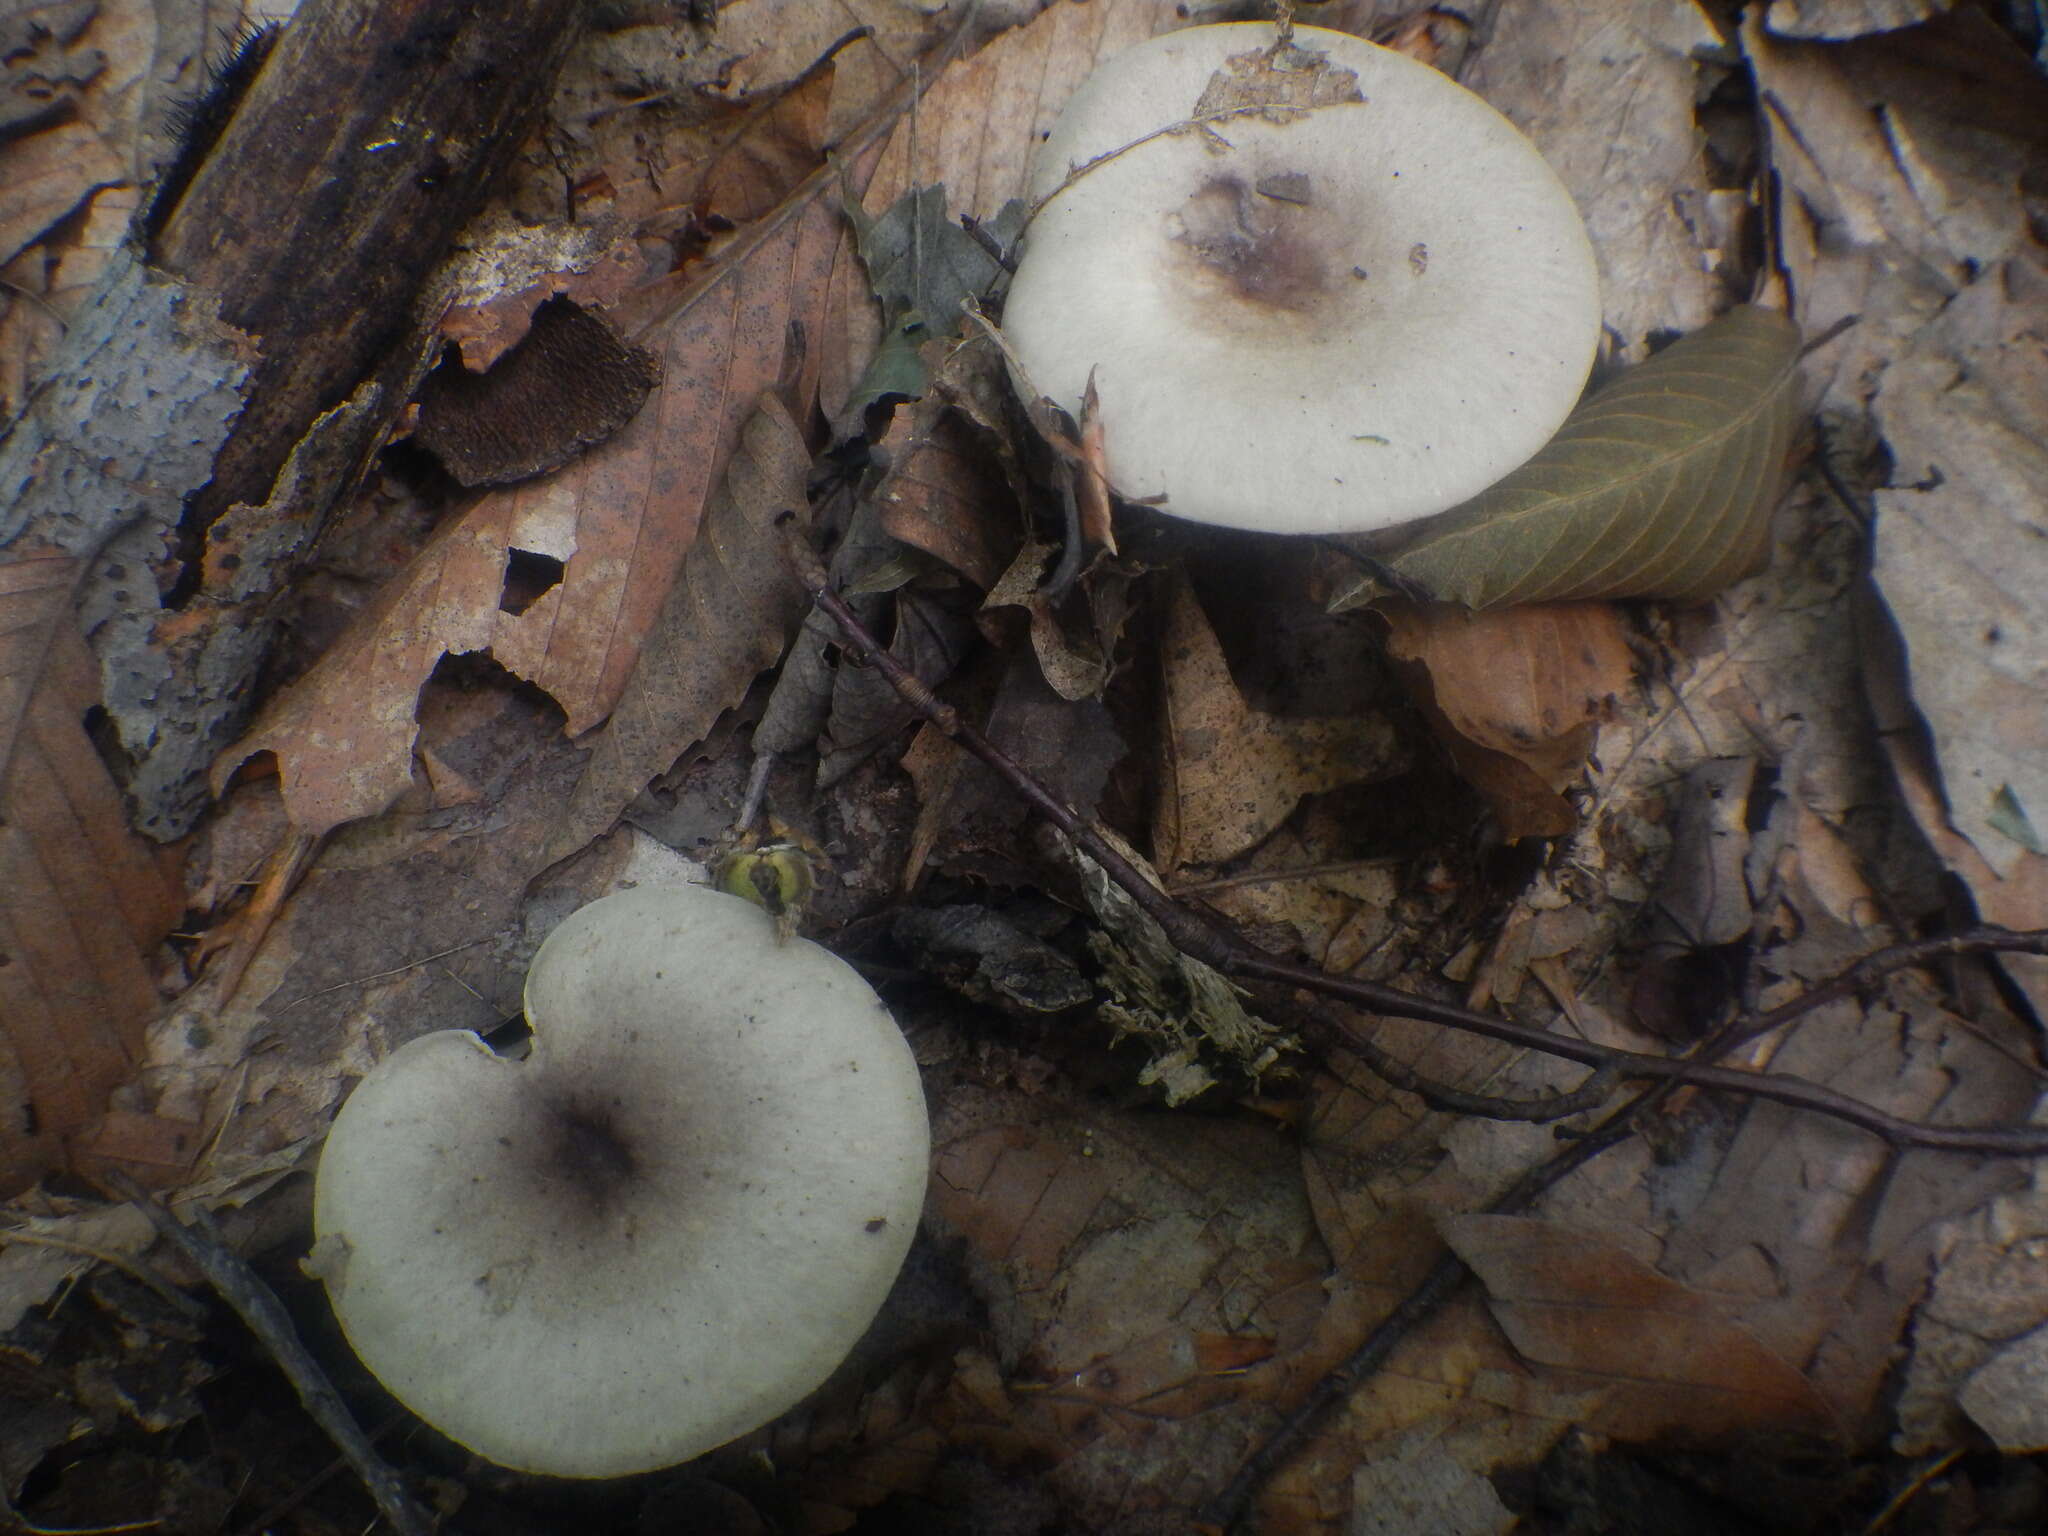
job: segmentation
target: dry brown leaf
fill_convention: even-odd
[[[779,87],[813,67],[834,44],[859,28],[867,31],[835,57],[835,82],[826,129],[830,141],[841,141],[852,127],[865,120],[909,71],[909,61],[920,56],[933,39],[935,11],[904,0],[737,0],[719,8],[711,53],[718,58],[716,81],[705,88],[704,95],[744,102]]]
[[[277,752],[288,810],[297,826],[316,833],[383,809],[410,783],[417,691],[443,655],[488,650],[502,666],[549,692],[564,709],[570,734],[581,734],[606,717],[619,697],[707,503],[762,392],[776,386],[793,362],[792,336],[816,334],[825,273],[838,235],[836,212],[815,198],[788,221],[687,291],[673,313],[635,338],[661,356],[664,384],[646,408],[603,448],[548,478],[487,495],[449,525],[305,677],[273,702],[250,733],[219,760],[215,783],[255,751]],[[561,563],[561,580],[516,614],[501,607],[510,561],[517,551]]]
[[[1067,601],[1055,603],[1042,583],[1054,566],[1057,552],[1051,545],[1028,540],[1018,549],[1009,566],[991,587],[983,605],[985,627],[1000,638],[1004,612],[1019,609],[1025,616],[1031,647],[1046,681],[1063,698],[1073,702],[1099,698],[1110,679],[1115,644],[1126,615],[1125,580],[1113,575],[1102,582],[1084,581],[1087,614],[1073,613],[1081,605],[1070,591]],[[1071,626],[1062,619],[1072,614],[1075,621]]]
[[[1342,719],[1285,719],[1251,709],[1237,689],[1219,643],[1189,582],[1177,578],[1169,604],[1162,650],[1165,728],[1153,839],[1160,869],[1169,872],[1185,864],[1223,862],[1255,846],[1290,816],[1302,796],[1389,775],[1404,766],[1390,723],[1376,715]]]
[[[703,170],[694,199],[699,217],[722,219],[736,227],[767,216],[815,170],[826,141],[826,117],[834,95],[836,71],[829,66],[799,81],[793,88],[752,110]]]
[[[1710,12],[1701,6],[1656,0],[1549,0],[1501,9],[1459,77],[1527,134],[1575,197],[1598,259],[1605,322],[1622,358],[1640,362],[1647,338],[1661,330],[1692,330],[1706,322],[1723,298],[1716,267],[1746,273],[1705,214],[1717,192],[1709,139],[1698,126],[1697,105],[1717,77],[1712,59],[1724,45]],[[1746,195],[1738,190],[1725,196],[1741,209]]]
[[[1842,39],[1906,27],[1922,22],[1948,9],[1954,0],[1771,0],[1763,20],[1770,32],[1783,36],[1816,39]]]
[[[1599,1404],[1588,1420],[1598,1431],[1637,1442],[1675,1434],[1694,1444],[1751,1431],[1798,1430],[1823,1434],[1839,1431],[1827,1402],[1804,1376],[1735,1320],[1729,1304],[1672,1280],[1599,1234],[1526,1217],[1463,1214],[1439,1220],[1445,1238],[1485,1285],[1493,1315],[1523,1358],[1562,1374],[1564,1391],[1595,1391]]]
[[[548,864],[567,856],[605,828],[625,805],[693,743],[703,738],[720,712],[738,702],[756,675],[777,662],[807,606],[783,555],[776,519],[785,512],[803,513],[810,455],[797,427],[775,395],[765,394],[745,430],[609,722],[593,743],[594,750],[545,857]]]
[[[910,411],[899,411],[883,444],[893,456],[887,475],[875,496],[882,527],[892,538],[935,556],[984,590],[994,586],[1016,555],[1021,523],[991,468],[985,440],[972,423],[956,411],[945,393],[948,382],[986,346],[973,343],[953,350],[934,381],[934,391]]]
[[[12,144],[0,169],[9,191],[5,214],[0,214],[0,259],[11,259],[27,243],[59,223],[90,195],[104,187],[125,180],[126,169],[93,129],[79,122],[72,121]]]
[[[97,755],[82,723],[99,698],[99,670],[73,623],[71,606],[76,563],[57,554],[39,557],[16,550],[0,570],[0,1104],[0,1194],[15,1194],[73,1154],[106,1108],[106,1095],[133,1075],[145,1026],[159,1004],[150,957],[181,914],[182,896],[169,863],[130,832],[121,795]]]
[[[526,335],[536,311],[550,298],[567,297],[582,308],[607,312],[649,280],[650,262],[635,240],[616,240],[608,246],[576,225],[576,234],[560,241],[567,249],[544,248],[557,259],[542,264],[539,251],[522,246],[519,236],[496,230],[499,241],[485,235],[471,256],[456,291],[460,301],[446,311],[436,327],[440,335],[456,346],[462,365],[472,373],[485,373]]]
[[[1454,605],[1392,602],[1382,610],[1390,627],[1389,650],[1412,696],[1436,730],[1462,775],[1486,797],[1508,838],[1563,836],[1578,819],[1561,792],[1579,776],[1592,743],[1595,723],[1630,686],[1631,658],[1618,612],[1605,602],[1533,605],[1476,613]]]
[[[2048,570],[2039,510],[2048,494],[2048,449],[2041,437],[2048,409],[2048,278],[2030,261],[2014,261],[1973,282],[1909,342],[1883,375],[1873,409],[1896,466],[1891,487],[1877,491],[1871,575],[1903,638],[1913,702],[1931,733],[1951,825],[2003,879],[2027,857],[2048,855],[2048,632],[2042,601]]]

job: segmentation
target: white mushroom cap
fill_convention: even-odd
[[[1299,26],[1274,75],[1320,74],[1324,93],[1362,96],[1284,115],[1235,115],[1148,139],[1161,128],[1235,103],[1228,86],[1276,42],[1271,24],[1201,26],[1156,37],[1109,59],[1075,93],[1034,162],[1033,218],[1005,308],[1004,330],[1033,387],[1076,413],[1091,369],[1096,369],[1110,478],[1120,492],[1195,521],[1280,532],[1360,532],[1413,520],[1459,504],[1503,476],[1547,443],[1579,397],[1601,331],[1595,258],[1570,195],[1530,142],[1485,102],[1429,67],[1346,34]]]
[[[525,989],[534,1042],[525,1062],[499,1057],[470,1032],[443,1031],[408,1042],[365,1077],[338,1115],[322,1158],[315,1195],[316,1268],[355,1351],[394,1395],[458,1442],[506,1467],[578,1478],[628,1474],[683,1461],[770,1420],[820,1384],[861,1335],[885,1297],[916,1230],[925,1182],[929,1136],[918,1072],[901,1034],[871,989],[842,961],[807,941],[778,944],[770,916],[738,897],[692,888],[627,892],[587,905],[559,925],[536,954]]]

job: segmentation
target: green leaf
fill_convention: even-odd
[[[1469,502],[1424,523],[1397,554],[1377,557],[1389,580],[1364,575],[1331,603],[1334,611],[1371,603],[1399,589],[1477,608],[1567,599],[1653,597],[1685,602],[1702,600],[1757,568],[1767,555],[1770,517],[1779,498],[1792,430],[1798,331],[1783,315],[1760,307],[1743,305],[1668,347],[1582,403],[1548,445],[1522,467]]]

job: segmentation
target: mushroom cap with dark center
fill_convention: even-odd
[[[399,1399],[460,1443],[504,1466],[562,1476],[617,1476],[683,1461],[774,1418],[823,1381],[867,1327],[900,1267],[920,1216],[929,1137],[918,1072],[900,1032],[870,988],[838,958],[804,940],[779,944],[769,915],[734,896],[690,888],[628,892],[587,905],[558,926],[537,953],[525,986],[533,1049],[524,1062],[499,1057],[470,1032],[430,1033],[398,1049],[363,1080],[338,1115],[322,1158],[315,1195],[316,1268],[356,1353]]]
[[[1358,532],[1442,512],[1492,484],[1544,445],[1578,400],[1601,330],[1595,259],[1570,195],[1528,141],[1484,101],[1429,67],[1346,34],[1298,26],[1287,49],[1269,24],[1243,22],[1170,32],[1112,57],[1081,85],[1037,156],[1032,190],[1036,211],[1004,310],[1004,330],[1033,387],[1075,412],[1095,370],[1111,481],[1128,498],[1164,498],[1165,511],[1198,521],[1284,532]],[[1245,111],[1276,93],[1306,106]]]

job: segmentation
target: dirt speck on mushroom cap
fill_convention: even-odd
[[[921,1085],[902,1035],[867,985],[835,956],[805,941],[780,944],[765,912],[732,896],[697,888],[610,896],[571,915],[541,947],[527,981],[535,1048],[524,1063],[499,1058],[468,1032],[438,1032],[410,1042],[380,1064],[342,1107],[323,1157],[314,1204],[323,1278],[352,1346],[390,1390],[452,1438],[502,1465],[563,1476],[616,1476],[683,1461],[775,1417],[823,1380],[858,1338],[886,1294],[917,1227],[929,1150]]]
[[[1227,95],[1213,86],[1263,56],[1277,35],[1267,24],[1231,24],[1170,33],[1116,56],[1085,81],[1038,155],[1032,192],[1039,201],[1003,325],[1034,386],[1072,410],[1095,369],[1112,480],[1129,497],[1165,497],[1167,510],[1200,521],[1288,532],[1362,531],[1427,516],[1474,495],[1542,447],[1575,403],[1599,336],[1598,286],[1592,251],[1568,194],[1531,144],[1481,100],[1427,67],[1344,34],[1297,27],[1297,49],[1329,83],[1310,108],[1230,115],[1161,135]]]

